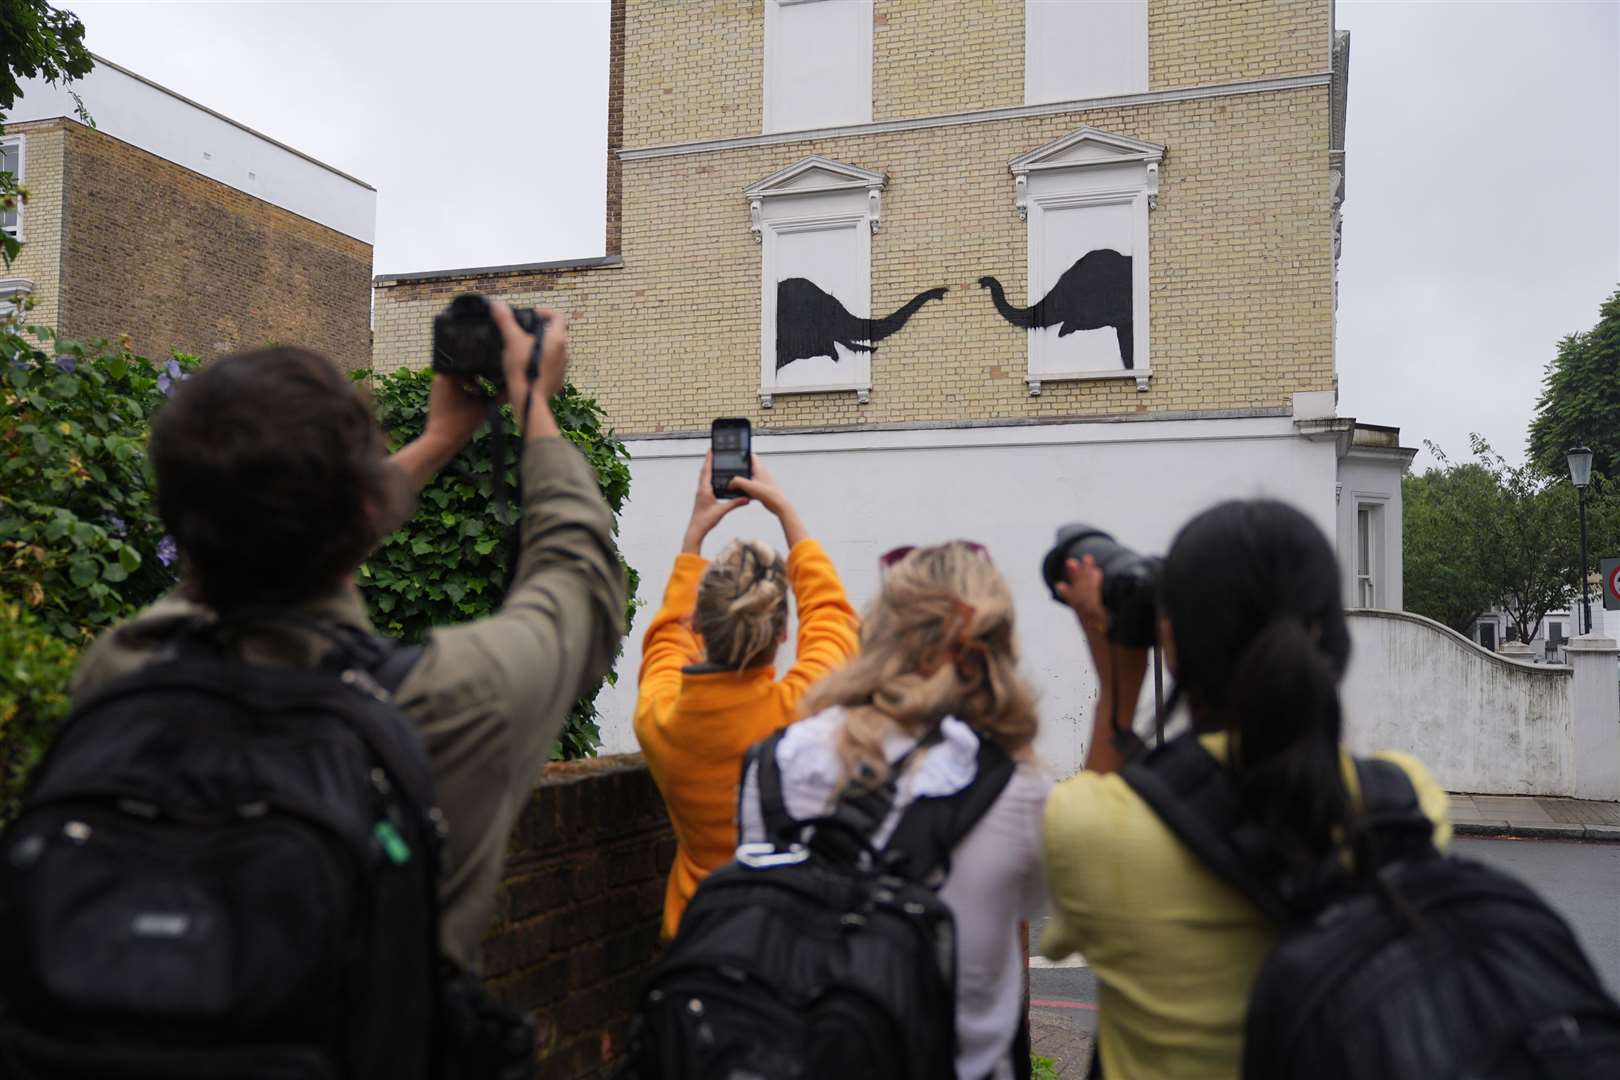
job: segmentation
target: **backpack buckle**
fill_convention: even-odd
[[[794,843],[785,850],[778,849],[776,845],[767,842],[742,844],[736,850],[735,858],[737,862],[752,869],[762,869],[804,863],[809,857],[810,851],[805,845]]]

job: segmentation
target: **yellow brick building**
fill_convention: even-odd
[[[1016,580],[1022,610],[1055,636],[1030,657],[1037,675],[1067,680],[1052,701],[1058,714],[1078,717],[1084,697],[1032,566],[1058,522],[1081,515],[1144,548],[1161,547],[1191,513],[1218,497],[1269,493],[1301,504],[1346,551],[1345,597],[1366,606],[1400,606],[1398,477],[1409,452],[1336,414],[1335,285],[1349,37],[1334,32],[1331,0],[1144,0],[1092,5],[1055,0],[616,0],[612,14],[607,255],[559,263],[386,275],[375,281],[375,367],[425,364],[433,313],[464,290],[559,307],[573,314],[574,380],[602,403],[634,454],[634,487],[622,534],[628,558],[653,579],[674,546],[712,417],[747,417],[822,529],[858,594],[876,583],[869,561],[891,544],[967,535],[987,540]],[[1058,764],[1077,762],[1083,725],[1057,724],[1043,746]],[[1118,269],[1106,281],[1081,267],[1099,251]],[[941,286],[895,329],[883,317]],[[1005,287],[1007,310],[998,310],[983,277]]]

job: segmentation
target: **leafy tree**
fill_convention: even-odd
[[[1452,464],[1432,444],[1427,447],[1442,463],[1442,468],[1405,476],[1402,482],[1404,586],[1405,607],[1468,635],[1478,618],[1497,603],[1500,591],[1486,571],[1486,550],[1492,539],[1492,523],[1499,508],[1499,489],[1495,477],[1479,463]]]
[[[491,504],[494,476],[491,433],[487,429],[423,492],[414,518],[384,540],[360,570],[359,582],[380,633],[419,642],[433,626],[468,621],[494,612],[503,597],[512,551],[513,527],[519,516],[516,460],[519,444],[510,408],[500,415],[508,446],[504,479],[511,497],[503,510]],[[607,425],[601,407],[569,385],[552,403],[558,425],[592,465],[604,498],[617,515],[629,493],[628,453]],[[425,423],[432,372],[403,370],[374,377],[373,387],[378,413],[394,449],[420,434]],[[575,703],[552,757],[573,758],[592,755],[601,742],[595,706],[599,686]],[[626,567],[632,599],[638,582],[636,572]]]
[[[42,77],[53,84],[80,79],[91,71],[95,60],[84,44],[84,28],[78,17],[43,0],[0,0],[0,121],[11,109],[21,91],[19,77]],[[14,209],[18,200],[26,200],[26,192],[17,186],[13,174],[0,171],[0,209]],[[16,240],[0,233],[0,258],[8,267],[21,248]],[[82,101],[75,99],[81,118],[89,120]]]
[[[1554,476],[1566,473],[1566,450],[1582,443],[1594,451],[1593,471],[1612,477],[1620,475],[1620,289],[1601,306],[1599,322],[1591,330],[1568,336],[1559,343],[1557,354],[1545,369],[1543,387],[1530,428],[1529,441],[1532,460],[1545,472]]]
[[[1403,548],[1406,606],[1466,634],[1485,609],[1499,608],[1507,613],[1518,641],[1534,638],[1547,612],[1562,609],[1579,596],[1580,573],[1577,496],[1566,476],[1550,475],[1532,465],[1512,466],[1477,435],[1470,438],[1474,461],[1454,464],[1436,447],[1428,445],[1441,466],[1403,480]],[[1620,504],[1616,485],[1596,485],[1588,498],[1589,519],[1598,531],[1620,527]]]

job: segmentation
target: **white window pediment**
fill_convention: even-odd
[[[1028,384],[1032,395],[1040,394],[1043,381],[1133,378],[1139,391],[1148,391],[1151,373],[1148,326],[1148,215],[1157,202],[1159,170],[1164,146],[1086,126],[1010,161],[1016,211],[1028,225],[1028,306],[1020,308],[1007,299],[1001,283],[987,277],[980,283],[990,289],[998,310],[1009,323],[1028,329]]]
[[[807,209],[811,214],[838,212],[868,214],[870,232],[878,231],[881,214],[881,191],[887,181],[884,175],[813,154],[749,186],[743,193],[750,203],[752,228],[756,241],[760,241],[763,211],[766,201],[782,199],[781,210],[804,205],[790,197],[819,196]]]
[[[17,277],[0,278],[0,319],[21,314],[34,289],[34,283],[28,279]]]
[[[870,234],[878,229],[884,175],[848,164],[812,155],[745,188],[753,235],[762,244],[760,394],[762,406],[770,407],[776,394],[853,391],[863,403],[869,395],[874,325],[870,317]]]

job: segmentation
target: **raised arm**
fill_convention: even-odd
[[[1090,652],[1099,683],[1099,691],[1085,763],[1086,770],[1103,774],[1117,771],[1125,762],[1117,745],[1115,735],[1119,727],[1127,727],[1133,722],[1148,663],[1148,650],[1125,647],[1107,637],[1107,617],[1101,601],[1102,574],[1089,554],[1082,562],[1070,558],[1065,565],[1065,581],[1058,583],[1057,591],[1076,613]]]
[[[859,617],[849,602],[834,565],[818,542],[810,538],[799,514],[758,456],[753,459],[753,479],[736,478],[731,485],[765,506],[780,520],[789,549],[787,568],[799,616],[795,663],[780,683],[785,694],[795,702],[809,686],[857,652],[859,637]]]

